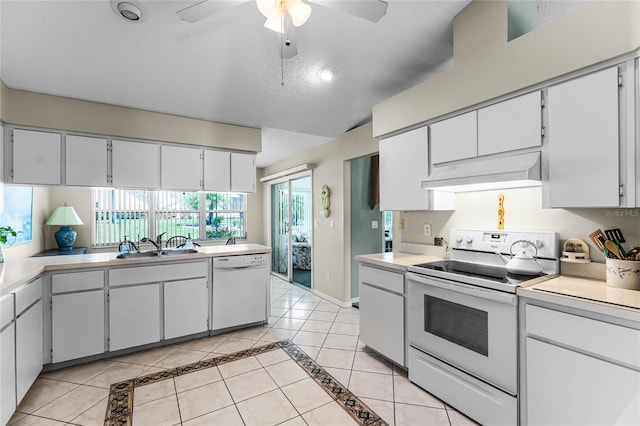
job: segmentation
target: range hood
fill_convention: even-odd
[[[428,179],[422,182],[422,189],[436,189],[441,191],[459,192],[537,186],[541,185],[540,151],[495,158],[483,159],[474,161],[451,164],[433,167]]]

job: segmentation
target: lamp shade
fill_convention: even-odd
[[[83,225],[83,223],[79,216],[73,207],[65,205],[63,206],[57,207],[46,222],[47,225],[60,225],[64,226],[69,225]]]

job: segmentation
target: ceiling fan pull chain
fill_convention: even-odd
[[[285,40],[286,34],[285,36],[284,29],[284,12],[281,16],[281,27],[282,31],[279,35],[280,43],[279,42],[280,47],[281,67],[281,87],[284,87],[284,47],[283,47]]]

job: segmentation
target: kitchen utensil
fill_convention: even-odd
[[[634,248],[630,250],[627,254],[626,258],[630,260],[635,260],[633,259],[639,260],[640,260],[640,259],[637,259],[640,254],[640,247],[634,247]]]
[[[536,259],[538,253],[536,245],[530,241],[526,240],[517,240],[512,243],[510,250],[511,258],[509,259],[500,254],[501,258],[505,261],[507,271],[514,274],[525,275],[537,275],[542,272],[542,268],[538,263]],[[527,254],[526,248],[527,244],[535,249],[535,254],[533,257]],[[520,243],[520,251],[515,256],[513,253],[513,247]]]
[[[614,241],[619,241],[620,243],[624,243],[625,241],[624,237],[620,229],[616,228],[614,229],[605,230],[604,233],[607,239]]]
[[[606,249],[609,251],[610,255],[611,258],[624,259],[624,257],[620,251],[617,244],[613,241],[609,240],[606,240],[604,244]]]
[[[580,239],[576,238],[570,238],[563,243],[562,254],[560,260],[564,262],[577,263],[590,263],[590,249],[588,244],[584,241]]]
[[[626,258],[627,256],[627,254],[621,244],[619,240],[616,239],[615,242],[617,246],[620,253],[622,259]]]
[[[589,237],[598,249],[601,250],[604,248],[604,242],[606,238],[602,230],[598,229],[590,234],[589,233]]]

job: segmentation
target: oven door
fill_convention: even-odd
[[[410,345],[483,380],[515,396],[517,392],[517,298],[515,294],[501,292],[453,281],[411,273],[407,273],[408,283],[408,336]]]

